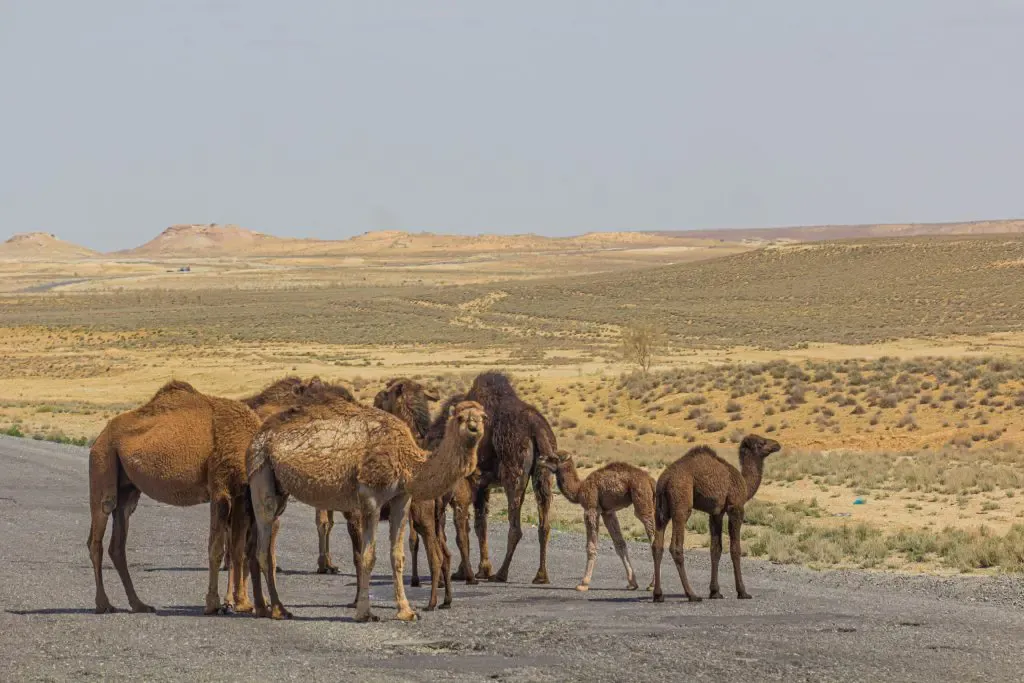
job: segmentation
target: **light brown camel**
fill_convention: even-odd
[[[498,372],[489,371],[481,374],[475,380],[465,398],[482,404],[490,419],[479,452],[479,467],[481,474],[473,492],[474,520],[480,545],[480,563],[477,577],[499,582],[506,582],[514,551],[522,537],[521,510],[527,486],[532,481],[538,512],[538,531],[540,547],[539,568],[533,580],[534,584],[549,584],[546,566],[547,544],[550,532],[549,510],[551,501],[551,472],[538,464],[539,457],[552,455],[557,449],[556,438],[548,422],[538,410],[520,399],[507,376]],[[489,489],[492,484],[500,484],[507,496],[509,528],[505,558],[497,573],[492,576],[486,535]]]
[[[628,554],[627,545],[620,528],[616,512],[632,505],[636,517],[643,523],[649,542],[653,542],[655,530],[654,480],[644,469],[620,462],[611,463],[594,471],[581,481],[571,455],[561,449],[555,455],[543,457],[542,464],[554,473],[559,489],[568,501],[582,506],[587,536],[587,561],[584,575],[576,590],[588,591],[596,559],[600,520],[603,519],[617,553],[625,568],[628,588],[633,591],[639,587]]]
[[[363,539],[355,620],[364,621],[376,620],[369,607],[369,581],[375,558],[375,530],[382,505],[390,503],[390,531],[392,574],[399,620],[412,621],[418,617],[406,600],[402,578],[403,563],[402,534],[410,501],[435,499],[477,467],[477,449],[485,428],[485,412],[479,404],[464,401],[455,407],[442,443],[432,455],[418,447],[408,427],[401,420],[383,411],[338,399],[326,398],[323,402],[304,405],[270,418],[255,437],[247,455],[250,492],[258,539],[257,561],[269,587],[272,618],[287,618],[291,616],[281,602],[276,588],[275,561],[270,543],[272,526],[284,509],[289,496],[321,509],[360,512]],[[253,581],[254,592],[260,589],[257,582]]]
[[[664,602],[661,581],[661,561],[663,556],[665,531],[669,522],[674,526],[670,550],[686,595],[690,602],[698,602],[702,599],[696,595],[689,584],[684,567],[684,541],[686,524],[693,508],[708,513],[711,538],[711,568],[710,599],[722,599],[718,579],[718,570],[722,549],[723,514],[729,515],[730,552],[738,598],[747,600],[751,597],[745,590],[741,572],[741,531],[745,503],[753,497],[760,485],[765,458],[782,448],[777,441],[752,434],[742,440],[739,447],[740,471],[721,458],[708,446],[697,446],[666,468],[658,479],[656,489],[656,531],[654,545],[654,602]]]
[[[261,423],[255,413],[241,402],[201,394],[186,382],[172,381],[162,387],[144,406],[112,418],[92,446],[89,458],[89,475],[91,522],[88,544],[95,577],[97,613],[115,612],[104,589],[102,574],[102,547],[108,516],[114,516],[109,555],[119,575],[133,612],[155,611],[138,598],[129,573],[125,551],[129,521],[141,494],[168,505],[187,506],[210,502],[210,522],[208,548],[209,581],[204,612],[212,614],[254,609],[246,594],[243,558],[247,525],[245,499],[246,482],[245,453]],[[225,603],[220,602],[218,580],[225,538],[229,538],[233,560]]]
[[[354,402],[355,398],[347,388],[339,384],[323,382],[317,375],[306,381],[294,376],[288,376],[273,383],[255,395],[242,399],[263,421],[279,412],[301,403],[311,391],[316,396],[320,392],[326,391],[340,398]],[[332,561],[329,543],[330,532],[334,524],[333,511],[318,509],[314,512],[319,541],[319,553],[316,572],[320,574],[338,573],[338,569]]]

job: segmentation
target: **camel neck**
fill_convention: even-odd
[[[746,485],[747,493],[747,500],[751,500],[759,488],[761,483],[763,468],[763,461],[753,453],[741,448],[740,453],[741,473]]]
[[[568,458],[565,462],[560,463],[556,471],[556,481],[559,489],[567,500],[573,503],[578,503],[579,490],[581,483],[573,460]]]
[[[421,500],[438,498],[449,492],[459,480],[472,472],[477,467],[476,458],[477,444],[468,445],[464,443],[457,433],[447,433],[434,452],[428,454],[425,460],[416,464],[413,468],[409,490],[414,500]]]

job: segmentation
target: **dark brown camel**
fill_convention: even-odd
[[[638,586],[633,568],[629,560],[627,546],[617,519],[616,511],[632,506],[636,517],[643,523],[649,542],[653,543],[655,531],[655,481],[644,469],[621,462],[613,462],[594,471],[581,481],[578,475],[572,456],[567,452],[559,450],[554,458],[542,459],[543,465],[554,472],[559,489],[568,501],[582,506],[587,536],[587,562],[583,578],[577,587],[578,591],[588,591],[596,560],[600,519],[604,521],[617,553],[625,568],[628,589],[635,590]]]
[[[552,494],[552,473],[538,462],[541,457],[550,457],[557,449],[556,438],[548,422],[538,410],[520,399],[507,376],[498,372],[490,371],[478,375],[465,398],[483,405],[490,419],[478,451],[478,465],[481,475],[474,492],[475,523],[480,544],[480,564],[477,577],[499,582],[507,581],[511,561],[521,536],[521,509],[527,486],[532,481],[537,504],[539,522],[540,562],[533,584],[547,584],[546,553],[550,530],[549,511]],[[492,576],[486,540],[487,511],[490,484],[499,483],[505,491],[508,503],[509,530],[505,558],[497,573]]]
[[[740,567],[741,549],[741,531],[745,503],[753,497],[760,485],[765,457],[781,449],[779,442],[752,434],[744,438],[739,447],[740,471],[718,456],[713,449],[704,445],[695,447],[665,469],[657,481],[654,552],[654,602],[664,602],[661,581],[661,561],[663,556],[665,531],[669,522],[674,526],[670,550],[687,597],[692,603],[701,601],[688,582],[684,566],[684,547],[685,527],[693,508],[709,514],[711,541],[711,568],[710,599],[722,599],[718,579],[718,570],[722,549],[723,515],[729,514],[730,552],[738,598],[747,600],[751,597],[745,590]]]

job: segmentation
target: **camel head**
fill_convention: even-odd
[[[740,445],[740,452],[753,454],[762,460],[773,453],[777,452],[781,449],[781,445],[775,440],[755,434],[748,434],[742,441]]]
[[[474,401],[462,401],[452,407],[452,414],[446,426],[446,440],[454,435],[465,450],[469,451],[470,455],[464,463],[463,476],[470,476],[477,469],[477,448],[484,435],[487,416],[482,406]]]
[[[572,460],[572,454],[562,448],[554,452],[541,455],[539,461],[541,465],[553,473],[557,473],[560,468]]]
[[[414,380],[406,378],[398,378],[390,381],[385,388],[377,393],[373,403],[374,407],[394,415],[406,422],[414,432],[418,439],[424,437],[430,425],[430,408],[429,403],[438,401],[440,397],[436,390],[427,387]]]

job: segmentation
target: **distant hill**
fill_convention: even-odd
[[[18,259],[35,260],[81,258],[87,258],[99,255],[96,251],[59,239],[53,234],[42,232],[17,233],[0,245],[0,259]]]
[[[269,255],[287,251],[297,243],[308,242],[304,240],[281,238],[233,225],[199,224],[179,224],[170,226],[150,241],[138,247],[114,252],[118,256],[147,257],[151,258],[180,256],[199,257]]]
[[[648,234],[669,235],[683,238],[706,239],[719,239],[729,241],[743,240],[808,242],[877,237],[905,237],[939,235],[969,235],[1014,234],[1024,233],[1024,218],[967,222],[839,225],[801,226],[772,228],[662,231]]]

